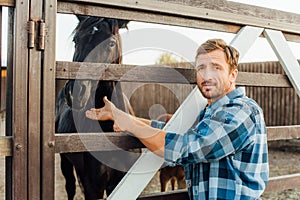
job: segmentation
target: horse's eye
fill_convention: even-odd
[[[110,46],[108,47],[114,47],[116,44],[117,43],[113,40],[111,40],[108,45]]]

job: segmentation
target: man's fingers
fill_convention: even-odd
[[[104,95],[103,99],[104,103],[108,103],[109,101],[106,95],[105,97]]]
[[[123,129],[122,131],[116,123],[114,123],[113,126],[113,130],[116,132],[123,132]]]
[[[91,119],[95,119],[93,120],[97,119],[96,116],[95,112],[91,111],[87,110],[89,111],[86,111],[86,117],[90,118]]]
[[[103,114],[100,109],[96,109],[94,110],[90,110],[86,111],[86,116],[89,118],[97,120],[101,118]]]
[[[118,133],[119,129],[118,127],[114,122],[113,129],[116,133],[117,131]]]

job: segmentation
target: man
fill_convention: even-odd
[[[239,54],[236,49],[227,45],[222,39],[213,39],[205,42],[198,48],[196,58],[197,84],[202,94],[208,101],[207,107],[200,112],[193,126],[183,135],[159,130],[165,125],[161,122],[151,121],[131,116],[118,109],[105,98],[105,107],[88,111],[85,116],[97,120],[114,120],[117,129],[133,133],[149,149],[158,155],[163,157],[169,165],[183,165],[190,199],[196,200],[209,199],[259,199],[266,186],[269,174],[266,130],[262,110],[255,101],[245,96],[244,91],[240,88],[236,88],[237,70]]]

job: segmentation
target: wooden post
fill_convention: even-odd
[[[40,172],[41,168],[40,163],[40,137],[41,99],[41,64],[42,56],[41,51],[37,50],[38,43],[39,23],[41,20],[43,15],[42,11],[43,7],[43,2],[39,0],[31,0],[30,7],[30,16],[29,20],[34,24],[33,31],[34,31],[33,36],[34,37],[33,44],[34,48],[29,48],[29,56],[28,87],[28,102],[29,100],[28,109],[28,173],[28,199],[40,199]]]
[[[42,158],[41,162],[42,168],[42,200],[48,200],[46,199],[53,200],[54,198],[55,172],[55,142],[54,144],[55,136],[55,124],[54,120],[55,116],[55,65],[56,59],[55,53],[56,27],[56,14],[57,0],[44,0],[45,18],[46,27],[45,46],[43,66],[43,79],[42,86],[43,90],[42,97],[42,141]]]
[[[12,182],[13,186],[12,191],[13,199],[20,199],[25,200],[28,198],[27,187],[28,183],[27,174],[28,168],[27,157],[28,153],[27,150],[28,117],[27,119],[28,109],[28,62],[27,39],[27,22],[29,18],[29,1],[16,0],[15,5],[15,12],[14,37],[15,35],[13,66],[14,66],[13,73],[13,119],[13,164],[12,169],[13,167]]]
[[[7,42],[8,40],[7,47],[7,75],[6,88],[7,86],[6,95],[6,136],[12,136],[13,134],[13,128],[12,124],[13,114],[13,90],[14,92],[13,85],[13,58],[14,36],[13,30],[14,24],[14,8],[8,8],[8,22]],[[11,156],[7,157],[5,157],[5,175],[6,179],[5,184],[5,199],[7,200],[11,200],[12,198],[12,177],[13,179],[12,172],[12,160],[13,160]]]

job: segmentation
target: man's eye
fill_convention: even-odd
[[[217,65],[214,65],[213,68],[215,70],[219,70],[221,68]]]

